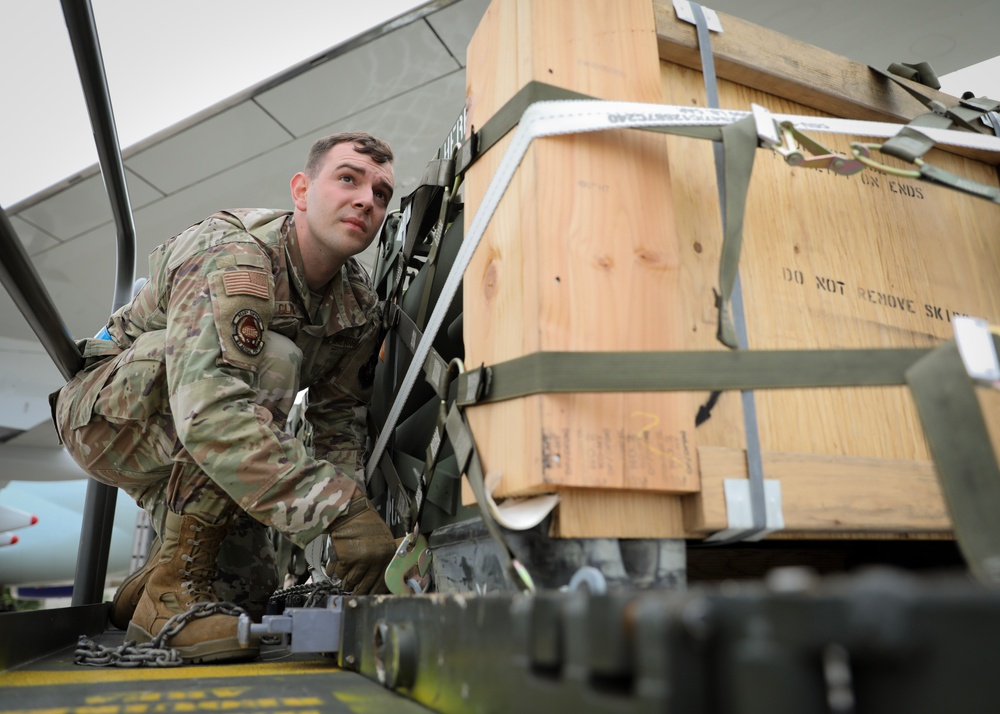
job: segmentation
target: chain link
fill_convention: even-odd
[[[165,642],[179,633],[190,620],[217,614],[238,616],[246,612],[243,608],[227,602],[203,602],[194,604],[191,608],[170,618],[158,634],[149,642],[139,644],[130,640],[117,647],[102,646],[86,636],[80,636],[74,654],[74,663],[83,666],[129,668],[142,667],[174,667],[183,665],[183,661],[177,649],[164,646]],[[282,609],[289,606],[310,607],[322,606],[328,597],[346,594],[339,586],[339,582],[325,581],[298,585],[275,591],[268,600],[268,606],[275,605]]]
[[[340,587],[339,582],[329,581],[303,584],[275,591],[268,600],[269,610],[272,605],[282,608],[287,607],[314,607],[321,606],[325,601],[327,597],[346,594]]]
[[[238,616],[246,612],[243,608],[227,602],[203,602],[195,604],[189,609],[170,618],[158,634],[150,642],[139,644],[130,640],[117,647],[108,647],[100,645],[85,636],[80,636],[74,655],[75,664],[86,666],[130,668],[145,666],[150,667],[174,667],[182,665],[183,661],[177,649],[163,646],[166,641],[180,632],[186,624],[192,620],[216,614]]]

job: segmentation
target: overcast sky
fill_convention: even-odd
[[[212,105],[364,31],[423,4],[425,0],[200,0],[92,0],[121,147],[127,147]],[[0,203],[8,207],[98,161],[85,104],[59,0],[0,0]]]

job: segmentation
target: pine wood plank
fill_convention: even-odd
[[[763,452],[764,477],[781,481],[782,507],[786,530],[794,532],[854,531],[865,532],[898,532],[921,531],[947,533],[951,526],[932,464],[924,461],[838,457],[810,454]],[[709,534],[727,528],[727,518],[723,488],[724,479],[747,479],[746,457],[744,450],[703,446],[699,448],[702,480],[702,493],[684,497],[686,528],[695,533]]]
[[[689,535],[685,530],[683,521],[682,500],[691,497],[645,491],[606,490],[574,488],[560,488],[560,500],[550,532],[551,537],[570,538],[684,538]]]
[[[682,326],[664,306],[677,303],[680,277],[665,137],[637,132],[617,131],[536,140],[525,157],[467,271],[464,286],[465,339],[468,364],[493,363],[541,350],[596,351],[678,349]],[[516,494],[540,488],[583,486],[686,492],[698,490],[690,399],[667,393],[537,396],[467,410],[486,470],[503,472],[500,494]],[[468,49],[468,124],[479,127],[524,84],[536,79],[601,98],[662,101],[652,9],[647,0],[494,0]],[[506,145],[495,146],[466,176],[466,221],[470,221]]]

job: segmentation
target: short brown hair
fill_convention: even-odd
[[[391,163],[394,158],[391,148],[387,143],[365,132],[341,132],[324,137],[316,141],[312,146],[308,155],[305,170],[310,179],[315,179],[318,172],[328,152],[336,145],[341,143],[352,142],[356,152],[370,156],[378,164]]]

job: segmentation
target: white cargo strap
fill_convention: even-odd
[[[377,466],[409,395],[421,371],[431,345],[457,292],[467,267],[495,211],[530,143],[539,137],[628,128],[662,130],[687,128],[689,136],[715,137],[714,129],[743,119],[751,114],[744,111],[639,103],[592,100],[539,101],[525,110],[511,143],[494,176],[458,253],[406,373],[366,467],[366,474],[369,479]],[[901,128],[897,124],[782,114],[774,114],[778,122],[787,121],[801,131],[855,135],[884,138],[895,136]],[[1000,152],[1000,138],[950,130],[920,129],[939,144]]]

